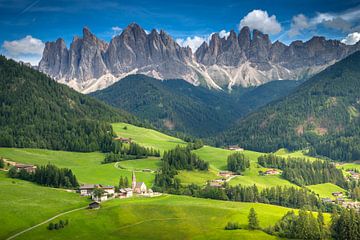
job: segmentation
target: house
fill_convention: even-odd
[[[334,201],[332,199],[328,198],[322,198],[322,202],[325,203],[331,203]]]
[[[224,180],[220,179],[216,179],[218,180],[213,180],[209,181],[209,186],[214,187],[219,187],[217,188],[223,187]]]
[[[228,178],[234,175],[234,173],[230,171],[221,171],[220,170],[219,175],[225,178]]]
[[[279,170],[273,169],[270,169],[266,170],[264,174],[267,175],[277,175],[281,174]]]
[[[82,196],[91,196],[93,191],[97,186],[96,184],[85,184],[83,186],[82,184],[79,188],[80,194]]]
[[[360,210],[360,202],[343,202],[342,205],[344,208],[351,208],[355,209]]]
[[[107,194],[112,195],[110,194],[114,195],[115,193],[115,187],[113,186],[104,186],[100,185],[100,186],[105,192]]]
[[[342,198],[337,198],[336,201],[338,204],[342,204],[346,201]]]
[[[108,196],[107,194],[103,194],[100,196],[99,196],[92,194],[91,198],[93,201],[100,202],[108,200]]]
[[[352,178],[354,180],[359,180],[360,178],[360,173],[355,172],[355,171],[350,170],[346,171],[350,174],[350,178]]]
[[[119,189],[119,195],[118,193],[119,198],[125,198],[132,197],[133,195],[133,190],[130,188],[123,188]]]
[[[226,148],[226,149],[234,151],[243,151],[245,150],[237,145],[231,145]]]
[[[100,203],[95,201],[93,202],[91,202],[88,207],[90,209],[99,209],[100,207]]]
[[[343,195],[343,193],[341,192],[334,192],[331,194],[335,197],[342,197]]]
[[[119,141],[123,143],[131,143],[132,141],[132,139],[131,138],[117,137],[118,138],[114,138],[114,140]]]
[[[14,167],[15,167],[17,171],[25,170],[28,173],[35,173],[35,172],[37,168],[37,167],[33,165],[25,164],[16,163]]]

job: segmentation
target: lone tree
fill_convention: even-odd
[[[248,216],[248,228],[251,230],[259,229],[259,222],[257,218],[257,215],[254,209],[255,208],[251,208]]]

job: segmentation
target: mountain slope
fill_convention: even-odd
[[[323,71],[304,83],[293,93],[282,99],[254,112],[240,121],[237,126],[223,134],[215,140],[218,144],[237,143],[249,149],[264,151],[274,151],[280,148],[299,149],[311,146],[311,154],[320,154],[334,159],[347,160],[360,160],[360,94],[360,52],[357,52]]]
[[[58,83],[41,73],[26,66],[0,56],[0,100],[1,104],[0,113],[0,146],[17,147],[32,147],[81,151],[89,151],[100,150],[104,141],[112,136],[112,130],[111,126],[103,121],[116,121],[135,122],[135,118],[126,112],[115,109],[93,98],[80,94],[66,86]]]
[[[170,80],[162,81],[143,75],[129,75],[108,88],[92,93],[91,95],[111,105],[128,111],[137,116],[150,122],[158,128],[169,131],[176,131],[198,136],[207,136],[222,131],[231,126],[242,116],[255,109],[285,94],[299,84],[295,81],[279,81],[279,83],[272,83],[266,84],[257,88],[235,88],[230,94],[227,92],[210,90],[206,88],[196,87],[182,80]]]
[[[189,47],[182,47],[170,36],[162,30],[159,32],[155,29],[148,33],[137,24],[132,23],[108,43],[97,38],[88,28],[84,28],[82,37],[74,37],[69,49],[61,38],[53,42],[47,42],[38,68],[58,81],[68,85],[80,92],[87,93],[105,88],[122,78],[131,74],[142,74],[160,79],[183,79],[196,86],[200,85],[215,89],[230,89],[237,86],[247,87],[252,86],[258,86],[273,80],[286,79],[290,80],[305,79],[339,60],[360,49],[360,42],[352,46],[346,45],[337,40],[328,40],[323,37],[315,36],[306,42],[294,41],[289,46],[277,41],[272,43],[268,35],[256,30],[250,31],[249,27],[243,27],[238,34],[231,30],[228,37],[221,38],[218,33],[212,34],[209,43],[205,42],[193,53]]]

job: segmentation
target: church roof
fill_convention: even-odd
[[[136,184],[135,188],[139,188],[144,184],[146,186],[144,183],[145,182],[136,182]]]

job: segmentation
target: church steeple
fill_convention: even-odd
[[[136,178],[134,170],[132,173],[132,189],[134,190],[136,186]]]

